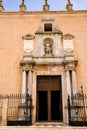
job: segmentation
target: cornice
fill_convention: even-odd
[[[46,32],[42,32],[38,31],[35,32],[36,35],[44,35],[57,34],[61,34],[63,33],[59,30],[60,31],[53,31],[49,32],[51,31]]]
[[[40,11],[34,11],[20,12],[21,11],[17,12],[0,12],[0,15],[38,15],[36,14],[41,15],[42,13],[42,15],[46,14],[49,15],[47,14],[52,15],[50,14],[55,15],[61,14],[60,15],[64,14],[69,15],[69,14],[72,15],[76,14],[74,15],[80,14],[78,15],[83,14],[87,14],[87,10],[80,10],[68,11],[64,10],[66,11],[46,11],[48,12]]]
[[[27,61],[21,60],[20,63],[21,66],[23,66],[27,64],[28,65],[35,65],[37,63],[33,60],[31,61]]]

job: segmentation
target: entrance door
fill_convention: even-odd
[[[61,87],[61,76],[37,76],[37,121],[61,121],[62,119],[62,102]]]
[[[38,120],[43,121],[47,121],[48,119],[48,109],[47,106],[48,108],[47,103],[47,91],[38,91]]]

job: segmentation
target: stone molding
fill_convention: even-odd
[[[26,64],[24,65],[23,65],[21,69],[23,70],[21,71],[32,71],[33,73],[33,66],[31,65]]]
[[[35,36],[30,34],[29,34],[22,36],[22,39],[25,40],[31,40],[35,39]]]
[[[61,31],[55,26],[53,29],[53,31],[48,31],[48,32],[43,30],[43,27],[41,26],[40,25],[38,29],[35,33],[35,35],[42,35],[40,34],[44,35],[45,33],[46,35],[50,34],[48,35],[53,34],[63,34],[62,31]]]
[[[74,38],[74,35],[70,34],[65,34],[64,36],[63,34],[63,39],[66,40],[70,40]]]
[[[54,22],[55,20],[56,19],[48,18],[44,18],[40,21],[45,23],[50,22]]]
[[[71,61],[65,61],[63,62],[65,67],[65,71],[70,70],[76,70],[76,65],[77,67],[78,61],[77,60],[73,60]]]
[[[39,65],[44,66],[51,65],[49,66],[56,65],[60,65],[65,67],[65,71],[68,70],[76,70],[76,65],[77,67],[78,61],[77,60],[73,60],[65,61],[64,58],[55,58],[57,59],[51,57],[47,58],[45,57],[42,58],[38,57],[41,59],[35,58],[33,58],[35,59],[30,62],[31,61],[20,61],[20,66],[22,67],[22,71],[25,70],[25,71],[29,71],[29,70],[33,71],[34,67]],[[51,59],[55,59],[54,61]],[[48,60],[44,61],[46,59],[45,58]]]
[[[21,70],[24,71],[32,71],[32,73],[35,65],[35,61],[31,60],[33,61],[27,61],[21,60],[23,61],[20,61]]]
[[[60,30],[56,31],[52,31],[46,32],[42,31],[42,32],[38,30],[34,33],[37,35],[45,35],[43,34],[47,35],[50,34],[48,35],[55,34],[62,34],[62,32]]]

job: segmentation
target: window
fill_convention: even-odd
[[[52,31],[52,24],[47,23],[45,24],[44,25],[44,31]]]

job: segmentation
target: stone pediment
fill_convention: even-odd
[[[21,37],[23,38],[21,39],[26,40],[31,40],[35,38],[36,37],[30,34],[28,34]]]
[[[40,26],[36,32],[35,33],[36,35],[40,35],[43,34],[41,35],[50,34],[54,34],[52,35],[57,34],[62,34],[62,30],[61,32],[58,28],[57,30],[57,27],[54,27],[53,31],[44,31],[42,27]]]
[[[66,39],[70,40],[74,38],[75,37],[71,34],[66,34],[64,35],[63,36],[63,37],[66,41]]]

